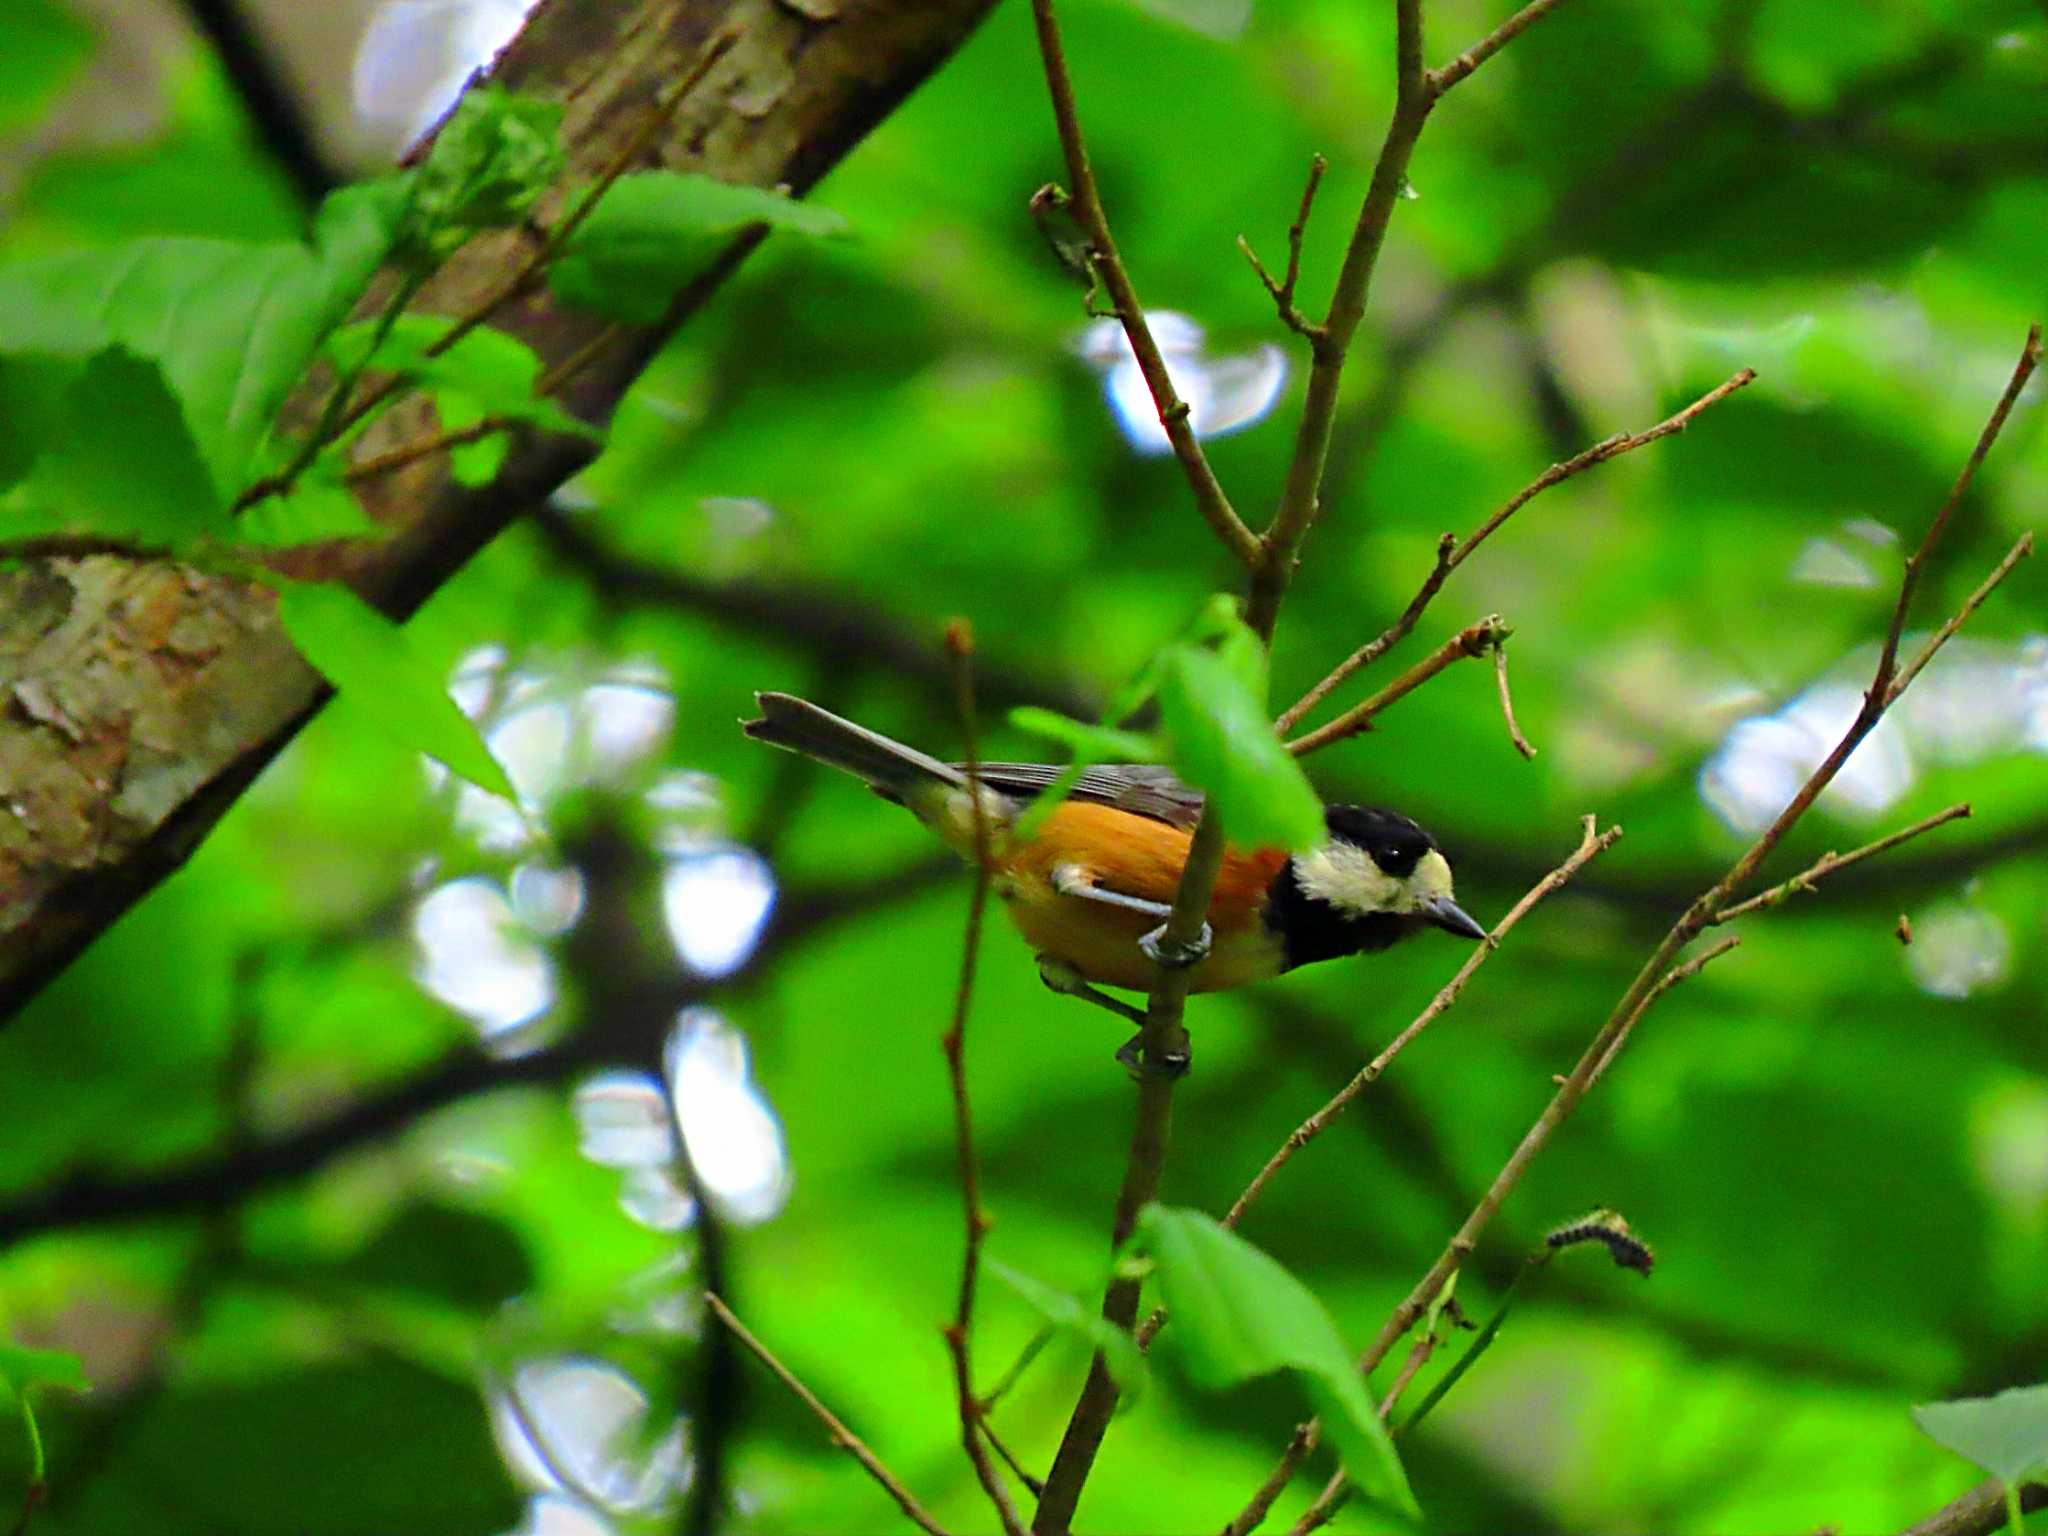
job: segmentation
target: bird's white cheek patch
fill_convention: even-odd
[[[1310,896],[1341,907],[1365,913],[1403,909],[1403,889],[1400,882],[1380,870],[1363,848],[1336,841],[1295,859],[1296,877],[1302,889]]]
[[[1452,893],[1452,880],[1450,868],[1441,853],[1432,850],[1425,853],[1418,862],[1408,882],[1406,910],[1411,910],[1430,900],[1449,897]]]

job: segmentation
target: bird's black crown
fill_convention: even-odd
[[[1363,848],[1383,872],[1397,879],[1407,880],[1422,856],[1438,847],[1429,833],[1410,818],[1379,807],[1336,805],[1326,808],[1326,827],[1333,840],[1340,839]]]

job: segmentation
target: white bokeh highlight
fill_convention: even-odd
[[[2048,754],[2048,637],[2035,636],[2018,645],[1960,640],[1950,642],[1844,763],[1821,803],[1850,819],[1869,820],[1895,806],[1931,766],[1972,764],[1996,756],[2023,753]],[[1700,774],[1699,793],[1710,809],[1735,832],[1752,836],[1770,823],[1842,736],[1859,709],[1875,660],[1874,651],[1851,658],[1774,713],[1744,718],[1731,728]],[[1911,634],[1902,641],[1901,657],[1912,657],[1926,637]]]
[[[515,1479],[529,1491],[610,1515],[646,1515],[667,1507],[685,1480],[687,1457],[684,1428],[679,1422],[650,1447],[645,1444],[646,1395],[621,1369],[590,1358],[565,1357],[527,1361],[490,1394],[489,1416],[494,1437]]]
[[[1198,438],[1219,437],[1251,426],[1271,412],[1287,382],[1289,370],[1286,354],[1277,344],[1263,344],[1246,353],[1217,357],[1207,356],[1202,326],[1186,315],[1170,310],[1148,311],[1146,318],[1176,391],[1189,407],[1189,423]],[[1127,440],[1142,454],[1159,455],[1172,451],[1147,385],[1119,321],[1107,318],[1094,321],[1079,336],[1075,349],[1100,374],[1108,403]]]
[[[668,1038],[663,1053],[664,1071],[677,1125],[703,1190],[726,1220],[747,1226],[767,1220],[781,1209],[791,1189],[791,1172],[778,1120],[750,1079],[747,1045],[743,1036],[713,1010],[698,1008],[684,1011]]]
[[[504,893],[490,880],[473,877],[446,883],[425,895],[414,909],[412,927],[419,958],[414,969],[415,980],[429,993],[473,1021],[486,1042],[504,1044],[552,1008],[557,993],[552,960],[530,937]]]
[[[683,964],[702,978],[722,978],[740,969],[756,949],[775,900],[776,886],[766,862],[751,850],[735,846],[708,852],[679,854],[669,862],[662,879],[663,910],[670,937]]]
[[[535,0],[386,0],[374,10],[359,42],[352,72],[352,97],[359,120],[396,150],[410,145],[451,107],[472,73],[488,64],[516,33]]]
[[[1913,941],[1905,950],[1909,970],[1922,990],[1939,997],[1960,999],[2004,983],[2011,969],[2012,945],[2004,925],[1994,915],[1972,904],[1958,901],[1944,903],[1914,918],[1912,926]]]

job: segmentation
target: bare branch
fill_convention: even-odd
[[[1642,1006],[1644,1013],[1674,987],[1696,975],[1708,964],[1738,947],[1741,939],[1738,933],[1709,946],[1665,973],[1651,989]],[[1596,1064],[1587,1080],[1588,1090],[1604,1074],[1630,1035],[1625,1032],[1616,1036],[1609,1048]],[[1568,1081],[1560,1077],[1558,1081],[1561,1087]]]
[[[1091,244],[1094,268],[1109,295],[1157,409],[1161,425],[1186,476],[1200,512],[1223,545],[1243,564],[1250,568],[1260,559],[1260,541],[1236,513],[1209,463],[1189,420],[1189,405],[1179,397],[1130,278],[1116,248],[1089,159],[1052,0],[1033,0],[1033,15],[1057,131],[1073,187],[1071,213]]]
[[[1313,359],[1302,413],[1279,505],[1262,541],[1262,554],[1254,570],[1247,620],[1260,635],[1270,638],[1278,608],[1291,579],[1300,545],[1318,513],[1320,492],[1335,420],[1344,361],[1363,316],[1369,287],[1394,209],[1401,197],[1413,151],[1433,103],[1422,58],[1422,0],[1396,0],[1396,103],[1322,326],[1309,335]]]
[[[1906,828],[1858,848],[1845,855],[1828,852],[1806,870],[1779,885],[1713,915],[1709,924],[1717,925],[1778,905],[1793,895],[1812,890],[1819,880],[1837,871],[1889,850],[1952,821],[1972,815],[1972,807],[1966,802],[1954,805]]]
[[[957,1163],[965,1231],[961,1274],[953,1319],[943,1330],[952,1360],[962,1446],[1007,1536],[1023,1536],[1024,1527],[990,1458],[981,1431],[981,1411],[973,1390],[972,1327],[982,1243],[990,1222],[982,1206],[965,1061],[965,1031],[972,1000],[991,873],[989,834],[982,797],[971,661],[973,642],[965,620],[955,620],[946,629],[946,648],[953,663],[972,819],[975,872],[963,945],[960,974],[950,1024],[942,1039],[953,1103]]]
[[[1889,688],[1887,703],[1896,699],[1942,647],[2021,560],[2030,556],[2033,550],[2033,533],[2029,531],[2021,536],[2003,559],[1951,617],[1933,634],[1909,663],[1901,669]]]
[[[1504,720],[1513,746],[1526,761],[1537,756],[1537,750],[1522,733],[1516,720],[1508,678],[1505,645],[1504,641],[1493,646],[1498,695]]]
[[[912,1522],[931,1536],[949,1536],[916,1498],[853,1432],[743,1324],[716,1293],[705,1292],[706,1305],[727,1330],[798,1397],[805,1407],[824,1425],[833,1443],[849,1453],[892,1498]]]
[[[1533,0],[1470,48],[1441,67],[1428,73],[1428,86],[1433,95],[1439,97],[1458,84],[1525,30],[1541,19],[1558,4],[1561,0]]]
[[[1991,1536],[2009,1521],[2007,1486],[1996,1478],[1981,1483],[1950,1503],[1907,1528],[1901,1536]],[[2017,1491],[2022,1513],[2048,1508],[2048,1481],[2035,1480],[2024,1483]]]
[[[1496,951],[1504,938],[1536,905],[1572,879],[1585,865],[1614,844],[1623,834],[1618,826],[1599,832],[1594,816],[1583,818],[1581,844],[1563,863],[1546,875],[1519,900],[1417,1017],[1325,1104],[1290,1133],[1224,1215],[1223,1224],[1234,1229],[1271,1180],[1292,1157],[1322,1133],[1369,1086],[1380,1077],[1397,1055],[1454,1004],[1478,968]]]
[[[1539,494],[1589,469],[1671,435],[1684,431],[1698,416],[1754,380],[1755,370],[1745,368],[1676,414],[1639,433],[1613,435],[1541,473],[1461,541],[1446,532],[1439,541],[1434,566],[1411,601],[1394,623],[1343,661],[1278,718],[1275,727],[1283,733],[1292,729],[1334,689],[1408,635],[1455,569],[1466,561],[1489,537]]]
[[[1691,904],[1648,958],[1574,1068],[1501,1169],[1484,1195],[1425,1275],[1392,1314],[1362,1358],[1360,1370],[1369,1372],[1413,1323],[1466,1256],[1532,1162],[1579,1103],[1606,1062],[1621,1047],[1655,998],[1668,988],[1667,977],[1679,952],[1706,928],[1811,805],[1898,695],[1892,689],[1896,646],[1887,645],[1860,713],[1792,800],[1720,880]],[[1889,632],[1896,635],[1912,592],[1911,574],[1925,559],[1946,526],[1948,514],[1991,445],[2012,403],[2040,357],[2039,327],[2031,330],[2011,382],[1972,453],[1956,488],[1935,517],[1909,565]]]
[[[1240,235],[1237,244],[1273,300],[1282,323],[1313,342],[1324,333],[1322,328],[1307,318],[1295,304],[1304,237],[1320,182],[1327,169],[1327,160],[1319,153],[1312,157],[1310,169],[1297,214],[1288,231],[1288,257],[1284,277],[1276,282],[1270,275],[1248,241]]]
[[[1939,540],[1982,463],[2003,428],[2010,411],[2040,360],[2042,349],[2041,325],[2031,326],[2019,362],[1921,544],[1907,562],[1898,599],[1891,618],[1877,671],[1883,686],[1876,691],[1881,699],[1890,686],[1902,632],[1929,554]],[[1939,634],[1913,668],[1914,672],[1947,635]],[[2020,557],[2023,552],[2017,547],[2009,561]],[[1967,615],[1967,608],[1954,622]]]
[[[1559,866],[1544,877],[1514,905],[1432,1001],[1399,1035],[1327,1102],[1288,1136],[1224,1215],[1223,1224],[1234,1229],[1281,1168],[1329,1126],[1364,1090],[1380,1077],[1394,1058],[1455,1002],[1472,975],[1530,910],[1621,837],[1620,826],[1598,833],[1594,816],[1583,818],[1581,845]],[[1320,1422],[1313,1419],[1298,1427],[1275,1467],[1241,1511],[1223,1529],[1223,1536],[1245,1536],[1261,1524],[1302,1463],[1320,1442]],[[1138,1335],[1141,1346],[1148,1343],[1167,1319],[1163,1308],[1149,1315]]]
[[[1414,665],[1379,692],[1332,721],[1286,744],[1290,753],[1301,757],[1366,731],[1378,714],[1460,659],[1478,656],[1503,644],[1510,632],[1498,615],[1491,615],[1461,630],[1429,656]]]

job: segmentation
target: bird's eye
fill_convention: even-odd
[[[1375,855],[1376,861],[1384,868],[1391,868],[1400,859],[1400,853],[1398,849],[1388,846],[1381,849]]]

